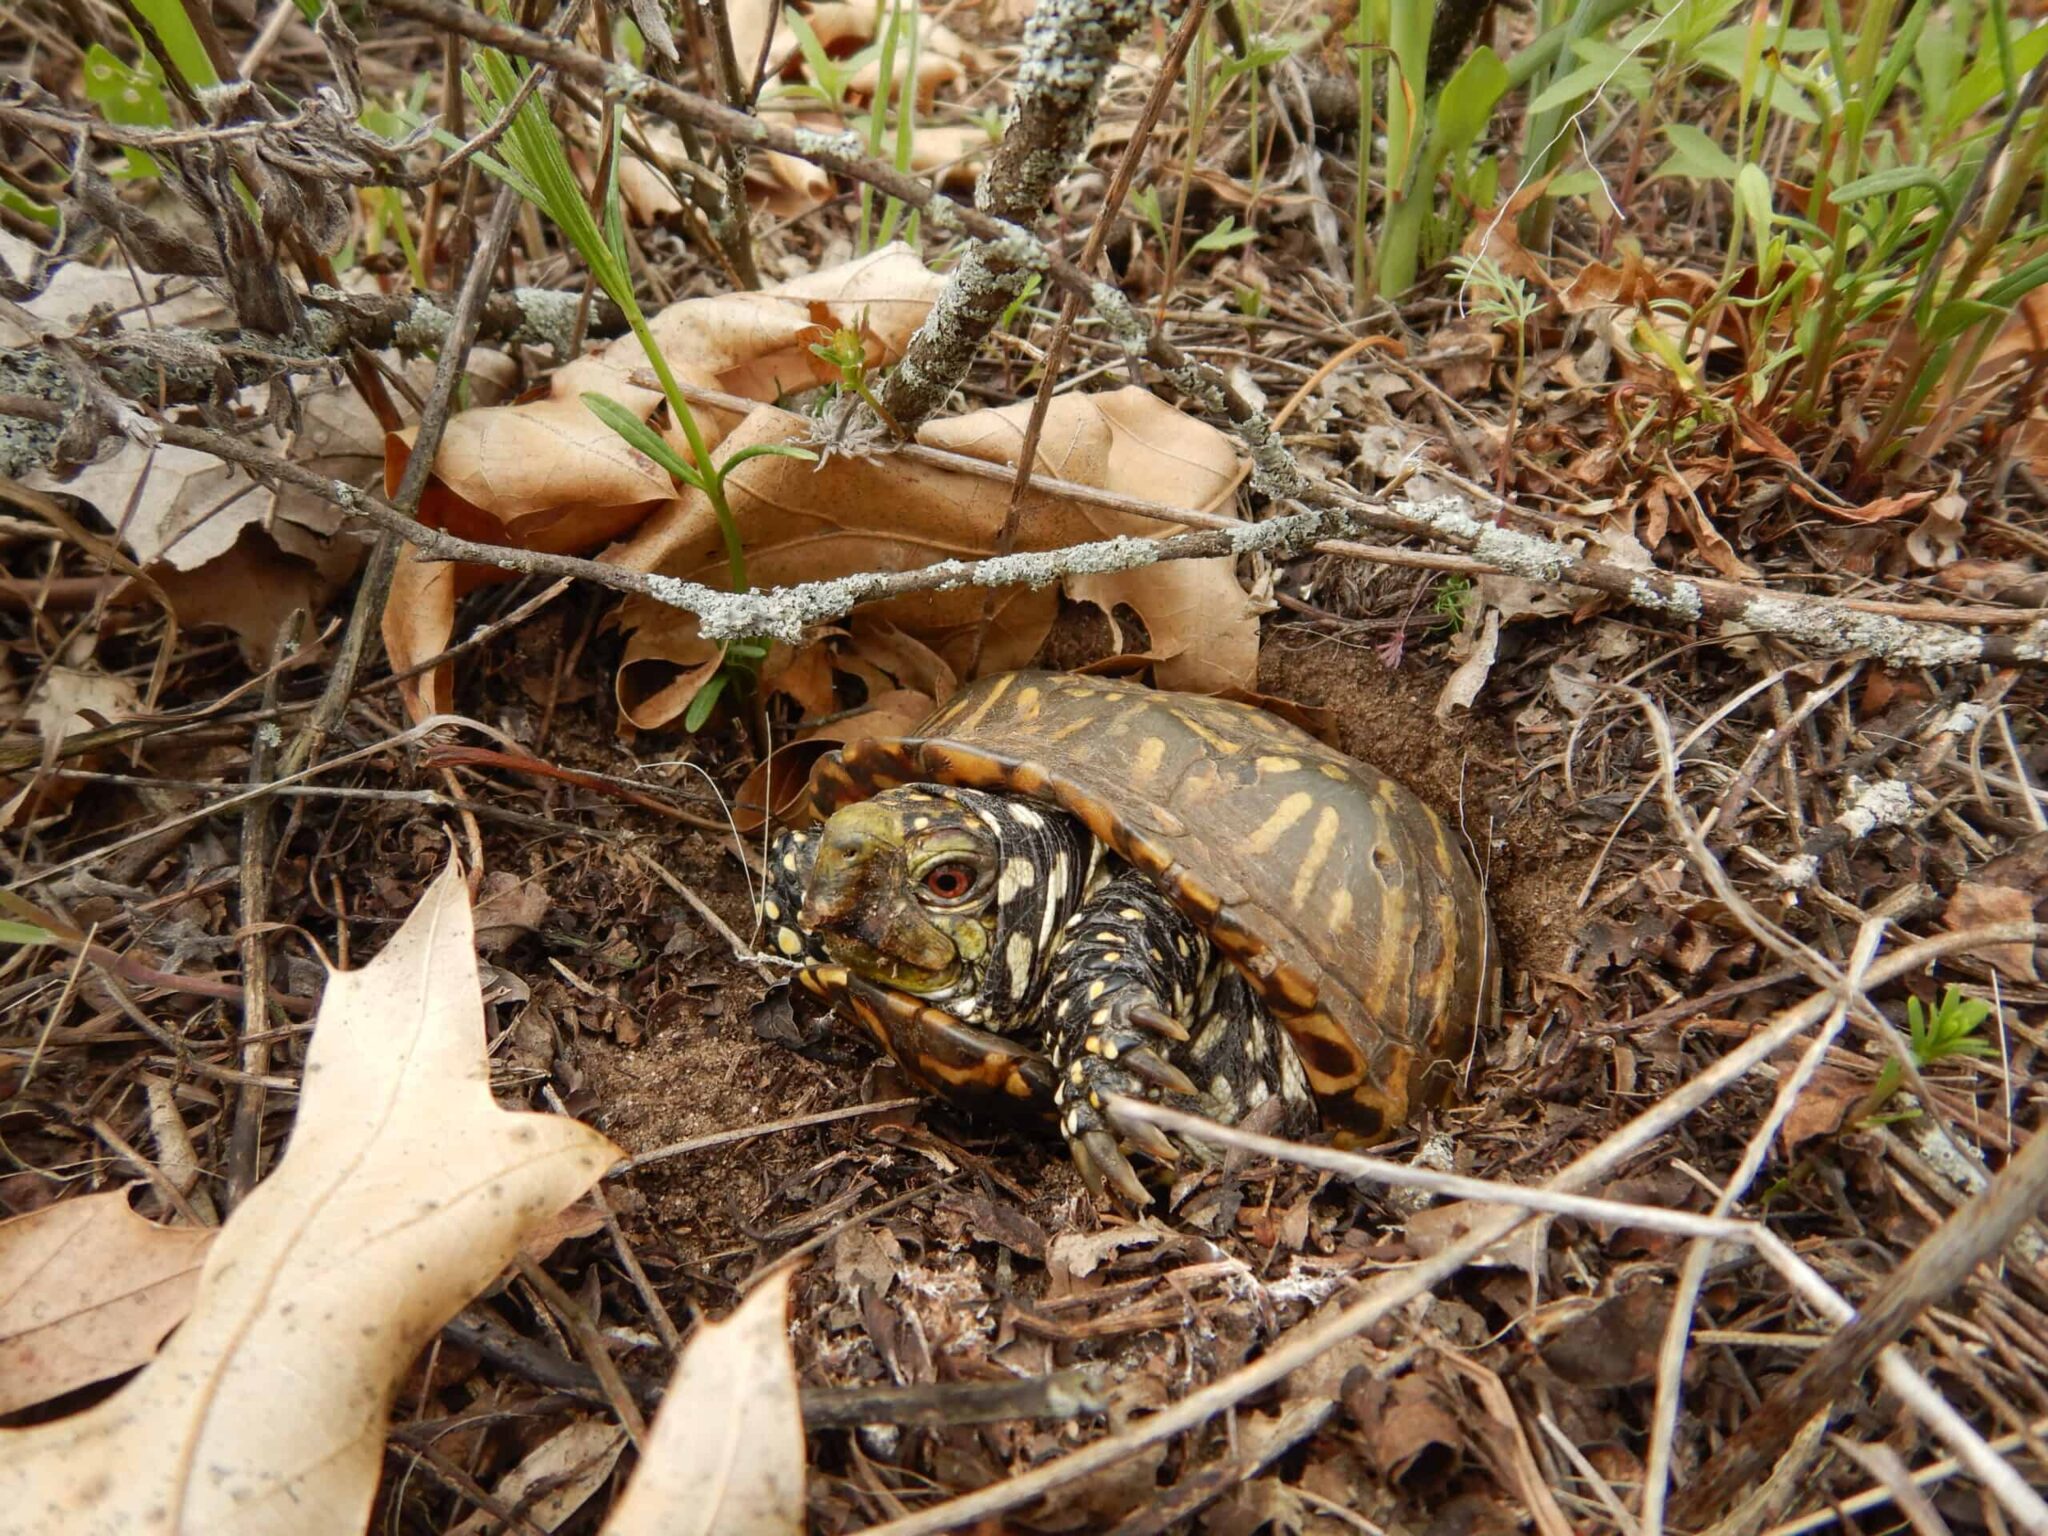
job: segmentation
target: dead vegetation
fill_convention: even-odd
[[[759,1531],[1469,1532],[2048,1531],[2048,1124],[2043,1121],[2048,448],[2043,186],[2048,23],[2022,5],[1622,3],[1265,6],[682,6],[468,9],[25,0],[0,21],[0,618],[8,656],[0,1112],[0,1530]],[[910,1097],[891,1065],[793,1004],[750,914],[764,824],[831,745],[910,724],[974,674],[1034,661],[1261,696],[1447,812],[1482,866],[1507,955],[1507,1011],[1457,1106],[1361,1158],[1246,1139],[1143,1222],[1094,1206],[1059,1151]]]

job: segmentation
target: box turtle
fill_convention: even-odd
[[[1087,676],[1020,671],[979,680],[905,737],[862,740],[820,761],[809,780],[809,829],[784,832],[772,846],[761,917],[778,952],[801,963],[799,982],[867,1030],[923,1086],[963,1105],[1055,1120],[1090,1188],[1148,1202],[1125,1148],[1170,1163],[1188,1151],[1146,1123],[1112,1119],[1108,1094],[1135,1095],[1235,1123],[1265,1105],[1260,1122],[1300,1131],[1320,1118],[1351,1144],[1373,1141],[1455,1088],[1473,1038],[1497,1012],[1499,963],[1480,883],[1452,831],[1412,792],[1258,707]]]

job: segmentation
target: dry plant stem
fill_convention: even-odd
[[[2048,1197],[2048,1131],[2037,1131],[1984,1188],[1915,1249],[1858,1310],[1856,1317],[1789,1376],[1775,1384],[1762,1405],[1713,1456],[1674,1505],[1673,1517],[1682,1527],[1700,1524],[1762,1474],[1799,1428],[1855,1388],[1880,1351],[1903,1335],[1923,1310],[1953,1293],[1979,1264],[1994,1259]]]
[[[267,921],[272,868],[272,803],[266,799],[250,800],[241,817],[239,861],[241,953],[243,976],[241,1070],[259,1080],[269,1069],[268,1041],[270,978],[268,937],[261,929]],[[230,1208],[238,1204],[259,1181],[265,1094],[258,1081],[243,1084],[233,1103],[225,1196]],[[306,617],[303,609],[295,611],[276,638],[263,696],[264,709],[275,710],[285,661],[297,647]],[[270,778],[273,752],[280,735],[274,723],[266,719],[253,732],[246,781],[251,789],[265,785]]]
[[[432,1476],[499,1522],[505,1531],[517,1530],[525,1536],[550,1536],[546,1530],[501,1500],[481,1484],[436,1444],[429,1440],[416,1441],[408,1439],[402,1442],[406,1454],[416,1457]]]
[[[976,183],[975,204],[983,213],[1027,228],[1041,216],[1056,186],[1082,152],[1093,126],[1103,83],[1123,44],[1150,9],[1142,0],[1040,0],[1025,26],[1023,49],[1002,134]],[[907,435],[940,410],[969,370],[980,347],[1029,278],[1034,252],[980,239],[962,254],[940,295],[879,392],[881,411]],[[1190,16],[1199,24],[1200,5],[1190,7]]]
[[[518,1270],[572,1334],[602,1386],[614,1412],[637,1450],[644,1452],[647,1430],[646,1421],[612,1358],[603,1335],[584,1307],[566,1292],[542,1267],[523,1251],[515,1259]]]
[[[1764,1536],[1810,1536],[1814,1532],[1847,1525],[1850,1518],[1866,1513],[1891,1501],[1891,1491],[1880,1486],[1832,1504],[1826,1509],[1809,1513],[1771,1527]],[[1911,1473],[1913,1485],[1922,1487],[1948,1480],[1965,1469],[1956,1457],[1942,1457],[1923,1465]],[[2026,1437],[2016,1431],[1989,1442],[1989,1449],[2001,1455],[2021,1449]],[[2031,1421],[2027,1433],[2036,1436],[2048,1433],[2048,1415]],[[1709,1536],[1720,1536],[1719,1527]]]
[[[1979,661],[2036,663],[2048,653],[2048,627],[2037,626],[2025,635],[1984,637],[1795,594],[1761,594],[1731,583],[1689,580],[1590,559],[1560,543],[1480,520],[1460,497],[1410,504],[1409,512],[1375,507],[1346,488],[1308,479],[1272,432],[1267,418],[1210,368],[1193,362],[1148,328],[1120,293],[1059,258],[1013,224],[950,204],[921,181],[866,158],[852,136],[828,137],[776,128],[541,34],[473,13],[451,0],[385,0],[384,8],[535,60],[676,120],[728,133],[736,142],[775,148],[855,178],[926,212],[936,227],[962,230],[1040,268],[1063,291],[1085,294],[1128,351],[1145,355],[1204,412],[1229,424],[1252,452],[1255,487],[1273,499],[1297,499],[1324,510],[1348,509],[1363,525],[1439,540],[1543,585],[1577,584],[1686,621],[1721,618],[1825,654],[1862,649],[1892,664],[1938,665]],[[789,614],[779,628],[735,611],[731,635],[800,634],[805,619]],[[509,567],[590,576],[593,563],[546,566],[530,560]],[[655,598],[705,615],[693,591]],[[978,579],[1016,581],[1014,568],[998,563]],[[716,605],[723,596],[703,588],[703,599]],[[507,566],[502,554],[476,558]],[[51,419],[34,409],[16,413]],[[723,633],[707,622],[707,637]]]
[[[1185,1472],[1172,1488],[1162,1491],[1156,1500],[1114,1527],[1107,1536],[1158,1536],[1238,1486],[1257,1476],[1265,1468],[1320,1429],[1337,1410],[1334,1399],[1322,1396],[1289,1405],[1256,1445],[1240,1445],[1211,1464]]]
[[[730,135],[736,143],[778,150],[861,182],[924,212],[933,229],[972,236],[1030,269],[1042,271],[1053,286],[1084,296],[1129,354],[1146,356],[1187,396],[1243,439],[1273,494],[1291,494],[1307,481],[1273,434],[1263,414],[1214,369],[1190,359],[1150,329],[1118,290],[1095,280],[1013,222],[955,204],[922,179],[865,156],[860,138],[850,133],[833,136],[772,126],[626,66],[614,65],[560,40],[473,12],[452,0],[379,0],[382,7],[559,70],[562,74],[638,104],[678,124]]]
[[[214,803],[181,814],[50,867],[17,877],[5,887],[15,891],[67,874],[180,828],[232,811],[313,777],[413,742],[447,726],[485,731],[479,723],[459,715],[433,715],[398,733],[335,757],[313,763],[297,772],[245,790]],[[158,983],[174,990],[194,991],[195,984],[175,976]],[[218,996],[239,1001],[242,994],[238,984],[221,983]]]
[[[842,1107],[817,1113],[720,1132],[657,1148],[632,1156],[609,1170],[607,1177],[615,1177],[648,1165],[764,1136],[813,1127],[847,1119],[917,1108],[924,1102],[914,1097]]]
[[[718,135],[715,140],[724,181],[722,202],[712,230],[743,289],[757,289],[761,286],[754,255],[743,151],[729,135]],[[750,116],[751,87],[740,76],[726,0],[698,0],[699,13],[707,20],[720,84],[731,109]]]
[[[999,1515],[1117,1462],[1147,1446],[1200,1426],[1298,1370],[1452,1276],[1523,1224],[1529,1212],[1511,1209],[1480,1215],[1469,1235],[1427,1259],[1379,1278],[1364,1299],[1304,1322],[1278,1338],[1264,1356],[1107,1438],[982,1490],[870,1528],[867,1536],[933,1536]],[[1831,988],[1785,1010],[1721,1059],[1601,1141],[1539,1187],[1546,1192],[1572,1193],[1608,1176],[1832,1011],[1838,993]],[[1888,1383],[1937,1428],[1967,1466],[1996,1490],[2008,1509],[2048,1509],[1999,1457],[1935,1395],[1895,1350],[1879,1361]],[[1914,972],[1941,955],[1990,943],[2048,935],[2048,926],[2026,923],[1993,926],[1923,939],[1873,963],[1868,982],[1873,988]],[[1835,1296],[1832,1317],[1850,1314],[1848,1305]],[[1818,1293],[1801,1292],[1814,1302],[1834,1294],[1823,1285]]]
[[[1157,125],[1207,10],[1207,0],[1189,0],[1114,174],[1078,263],[1085,270],[1096,269],[1114,216],[1122,210]],[[1012,553],[1032,477],[1038,448],[1072,330],[1081,309],[1081,298],[1070,292],[1064,295],[1054,328],[1040,364],[1041,375],[1018,455],[1010,496],[995,552],[1000,557]],[[965,675],[978,673],[985,640],[995,612],[996,594],[993,588],[986,594]],[[1230,3],[1223,10],[1234,18]]]
[[[502,191],[488,221],[477,258],[465,275],[427,400],[394,498],[395,510],[410,521],[429,480],[438,445],[452,409],[455,392],[477,334],[480,316],[521,200]],[[341,724],[372,634],[380,621],[399,553],[397,529],[383,528],[359,587],[347,630],[338,648],[321,699],[282,763],[286,773],[296,773],[318,757],[328,736]]]

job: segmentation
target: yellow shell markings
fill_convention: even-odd
[[[1294,916],[1302,916],[1318,876],[1336,848],[1341,830],[1341,817],[1335,806],[1325,803],[1318,812],[1309,847],[1297,870],[1289,891],[1289,907]]]
[[[1246,852],[1261,856],[1269,854],[1292,827],[1308,814],[1315,804],[1314,797],[1306,791],[1296,791],[1284,797],[1260,826],[1245,839]]]
[[[994,680],[977,706],[964,718],[948,722],[949,729],[960,735],[971,734],[990,713],[1017,679],[1017,674],[1007,674]]]
[[[1133,755],[1130,766],[1131,780],[1133,787],[1141,791],[1149,788],[1158,773],[1163,762],[1166,750],[1166,740],[1154,734],[1140,742]]]
[[[1214,750],[1229,755],[1234,755],[1242,751],[1245,744],[1217,732],[1198,720],[1192,710],[1184,708],[1167,710],[1173,717],[1192,734]]]

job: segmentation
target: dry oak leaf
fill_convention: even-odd
[[[297,1122],[284,1159],[221,1229],[208,1256],[191,1314],[154,1362],[109,1399],[74,1417],[0,1435],[0,1533],[97,1532],[353,1536],[365,1527],[378,1477],[389,1408],[400,1377],[433,1334],[504,1267],[526,1232],[584,1192],[619,1155],[600,1134],[567,1118],[501,1111],[492,1100],[469,906],[459,870],[449,867],[370,966],[330,976],[309,1047]]]
[[[786,1268],[763,1280],[728,1319],[702,1325],[686,1345],[650,1434],[638,1472],[603,1527],[602,1536],[797,1536],[805,1529],[805,1447],[796,1371],[789,1340],[788,1313],[791,1270]]]
[[[667,475],[600,421],[582,400],[584,392],[604,394],[645,419],[662,403],[658,391],[645,386],[646,357],[630,334],[556,371],[546,391],[534,399],[458,413],[449,421],[418,511],[422,522],[479,541],[556,553],[592,551],[633,531],[674,494]],[[839,327],[863,331],[874,366],[895,360],[943,283],[898,242],[857,260],[753,293],[684,300],[653,316],[649,329],[681,382],[767,400],[834,375],[808,348]],[[446,649],[458,599],[481,584],[506,578],[494,568],[420,561],[408,547],[397,566],[383,616],[383,636],[394,671],[403,671]],[[408,711],[417,719],[451,707],[453,672],[445,667],[403,685]],[[738,418],[701,406],[694,413],[707,444],[716,448]],[[387,440],[386,488],[396,489],[413,434],[409,431]],[[667,439],[688,458],[682,430],[671,423]]]
[[[0,1413],[9,1413],[144,1364],[188,1309],[214,1228],[163,1226],[131,1210],[126,1189],[72,1198],[0,1224]]]
[[[984,558],[998,550],[1011,493],[1007,482],[895,458],[836,455],[817,465],[782,457],[757,457],[737,467],[725,486],[748,553],[750,579],[763,589],[863,572],[912,570],[943,560]],[[1138,388],[1104,394],[1057,396],[1048,412],[1036,465],[1044,474],[1182,507],[1213,511],[1227,506],[1243,469],[1227,439]],[[1163,563],[1113,575],[1070,578],[1070,594],[1108,609],[1127,603],[1148,626],[1161,687],[1213,692],[1251,684],[1257,658],[1257,612],[1227,558]],[[618,617],[629,638],[618,681],[620,708],[637,727],[658,729],[679,717],[708,674],[717,649],[700,638],[693,616],[641,598],[627,598]],[[660,510],[611,558],[626,566],[715,585],[725,581],[725,554],[708,500],[693,491]],[[862,609],[935,653],[955,674],[966,672],[986,600],[980,588],[907,594]],[[1027,498],[1014,541],[1018,551],[1043,551],[1116,535],[1160,536],[1180,528],[1036,490]],[[1037,652],[1057,610],[1054,592],[1013,587],[1000,591],[980,662],[986,672],[1021,666]],[[919,440],[997,464],[1014,463],[1030,408],[1022,404],[927,426]],[[810,441],[810,422],[763,408],[726,439],[726,449]]]
[[[553,1532],[575,1514],[610,1477],[627,1441],[624,1431],[611,1422],[593,1418],[578,1419],[533,1449],[491,1488],[500,1503],[522,1514],[529,1525]],[[447,1536],[498,1536],[508,1528],[486,1510],[479,1509],[452,1529]]]

